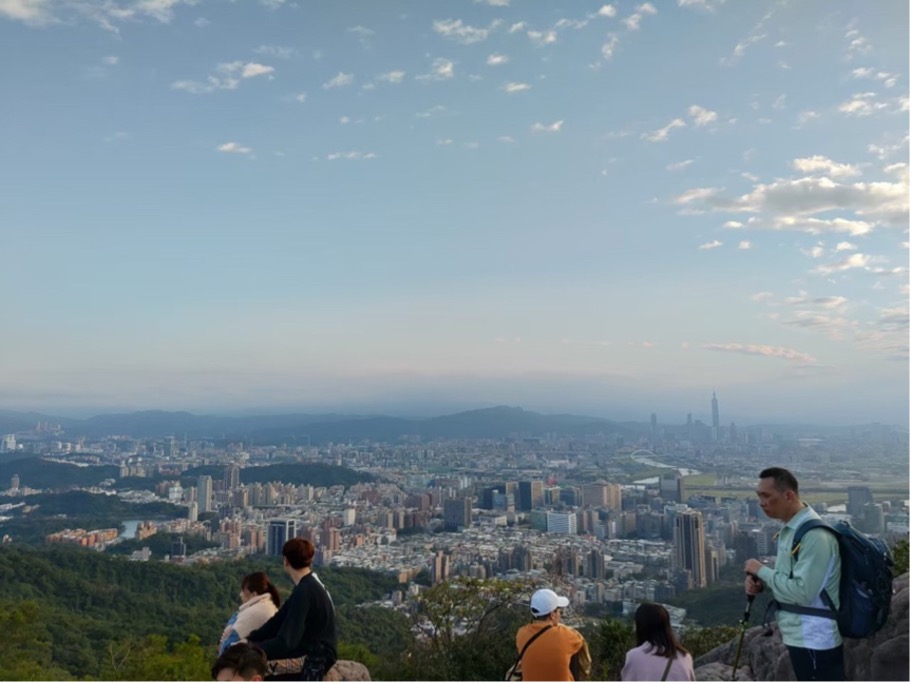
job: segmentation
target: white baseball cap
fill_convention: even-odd
[[[551,613],[558,608],[566,608],[569,604],[569,599],[558,595],[550,589],[540,589],[531,596],[530,607],[533,616],[538,617],[543,617]]]

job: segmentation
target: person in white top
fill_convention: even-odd
[[[219,647],[219,654],[224,653],[226,649],[233,644],[246,639],[249,634],[263,625],[278,611],[281,601],[278,591],[264,572],[254,572],[242,578],[240,596],[241,604],[236,612],[230,618],[221,636]]]

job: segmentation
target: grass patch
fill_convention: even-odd
[[[685,476],[684,479],[684,483],[687,488],[708,487],[716,485],[717,479],[715,473],[701,473],[701,474]]]

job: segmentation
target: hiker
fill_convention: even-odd
[[[328,592],[311,568],[316,548],[309,540],[294,537],[282,546],[283,566],[295,586],[291,594],[275,615],[262,626],[249,634],[248,640],[263,649],[270,661],[294,658],[305,656],[303,668],[298,672],[270,674],[268,680],[289,680],[320,681],[337,660],[337,634],[335,608]]]
[[[640,605],[635,613],[635,630],[637,646],[627,652],[621,675],[622,681],[696,681],[692,655],[678,641],[672,629],[669,613],[665,607],[655,603],[645,602]]]
[[[275,614],[280,606],[281,601],[278,591],[270,581],[268,575],[263,572],[255,572],[245,576],[241,582],[241,587],[239,596],[241,603],[237,611],[230,617],[221,637],[219,647],[219,654],[223,653],[227,648],[245,638],[254,630],[260,627]]]
[[[760,506],[768,517],[780,520],[785,524],[778,534],[777,556],[774,568],[764,566],[757,558],[745,561],[745,592],[754,596],[769,586],[776,601],[797,606],[828,609],[821,595],[823,589],[838,610],[840,598],[841,560],[837,539],[825,529],[810,529],[801,540],[801,554],[794,547],[793,538],[798,527],[807,521],[821,519],[814,510],[800,500],[798,483],[794,475],[784,468],[772,467],[761,471],[757,492]],[[840,681],[845,680],[843,645],[837,622],[829,617],[801,614],[780,609],[776,615],[783,641],[787,648],[797,681],[827,680]]]
[[[266,674],[267,660],[263,651],[255,646],[247,643],[237,643],[230,646],[223,652],[219,656],[212,666],[211,673],[214,680],[219,681],[263,681]]]
[[[562,610],[570,604],[568,598],[559,596],[551,589],[540,589],[532,595],[530,605],[533,621],[519,629],[516,638],[517,650],[520,655],[517,668],[522,674],[522,681],[575,681],[572,669],[572,659],[576,656],[581,663],[580,678],[586,677],[589,669],[588,649],[584,637],[576,630],[560,623]]]

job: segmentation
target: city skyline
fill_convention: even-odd
[[[66,415],[157,409],[226,414],[300,411],[432,415],[500,405],[637,420],[706,416],[711,390],[721,398],[720,431],[731,422],[909,422],[908,3],[677,1],[528,4],[509,0],[373,3],[234,3],[121,0],[100,5],[66,0],[0,3],[0,68],[9,95],[0,136],[4,262],[0,275],[7,332],[0,341],[0,408]]]

